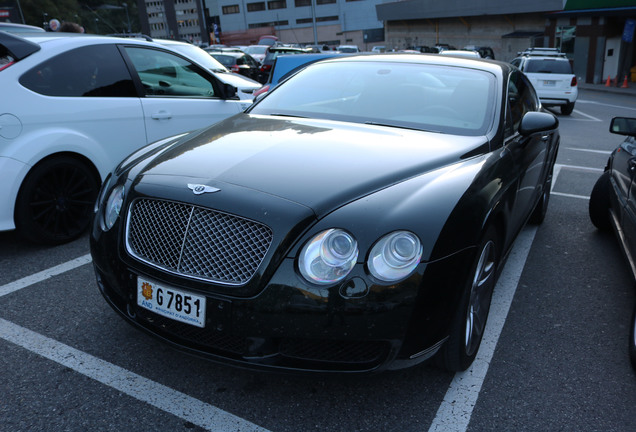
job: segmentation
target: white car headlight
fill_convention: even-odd
[[[302,275],[309,281],[318,284],[325,285],[334,283],[343,279],[347,276],[354,266],[359,253],[356,240],[348,233],[340,229],[329,229],[318,234],[302,248],[299,258],[299,268]]]
[[[124,187],[120,185],[114,188],[110,194],[105,206],[104,213],[104,219],[103,230],[106,231],[110,230],[117,220],[119,216],[122,206],[124,195]]]
[[[409,275],[415,268],[419,262],[423,252],[423,248],[419,239],[415,234],[407,231],[396,231],[381,238],[374,246],[371,251],[368,261],[368,267],[373,276],[383,281],[390,282],[399,280]]]

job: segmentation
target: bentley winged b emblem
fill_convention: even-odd
[[[220,191],[220,189],[206,185],[200,184],[188,184],[188,188],[192,190],[194,194],[199,195],[199,194],[208,193],[212,193]]]

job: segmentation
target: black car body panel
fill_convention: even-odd
[[[508,78],[525,79],[507,64],[431,57],[420,62],[487,71],[497,77],[499,87],[493,90],[492,120],[484,133],[449,134],[406,127],[377,125],[375,121],[344,121],[331,113],[310,118],[263,112],[269,98],[296,81],[305,71],[290,79],[258,103],[260,110],[249,110],[212,127],[148,149],[148,155],[136,154],[115,169],[101,192],[91,235],[91,250],[100,290],[111,306],[129,322],[189,352],[217,360],[250,367],[300,371],[367,372],[406,367],[425,361],[446,345],[467,289],[485,232],[496,232],[502,263],[518,233],[548,190],[559,141],[557,122],[553,115],[541,112],[537,98],[534,111],[520,117],[514,133],[506,119]],[[190,253],[190,239],[175,247],[171,239],[175,217],[156,216],[179,208],[244,225],[258,231],[262,259],[244,280],[194,274],[170,262]],[[310,282],[301,270],[299,257],[316,238],[335,227],[354,238],[359,252],[348,273],[336,282]],[[205,297],[208,311],[203,329],[160,316],[138,305],[138,280]],[[421,253],[410,271],[387,282],[371,271],[371,251],[388,233],[413,232],[421,242]],[[413,56],[369,56],[362,61],[386,74],[384,64],[398,69],[413,62]],[[120,216],[108,230],[103,217],[115,190],[125,190]],[[209,243],[193,253],[197,266],[218,246]],[[136,224],[144,227],[157,219],[138,242]],[[253,239],[242,240],[229,248],[231,255]],[[148,251],[138,245],[157,234]],[[146,203],[154,210],[139,216]],[[187,230],[199,223],[189,218]],[[162,256],[175,248],[175,258]]]
[[[614,117],[611,122],[609,130],[613,133],[626,136],[625,140],[611,154],[604,172],[595,185],[590,198],[589,211],[592,222],[598,228],[602,230],[613,230],[618,240],[622,251],[628,263],[632,278],[636,279],[636,191],[635,187],[636,179],[636,118]],[[630,327],[628,350],[632,366],[636,370],[636,304],[635,304]]]

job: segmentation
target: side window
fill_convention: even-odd
[[[58,55],[43,62],[22,75],[19,81],[24,87],[41,94],[50,96],[85,97],[137,97],[135,86],[122,57],[115,45],[107,45],[103,44],[81,47]]]
[[[540,105],[539,100],[531,84],[522,73],[515,71],[510,75],[508,85],[508,103],[506,123],[506,135],[509,136],[517,132],[522,118],[528,111],[537,111]]]
[[[163,51],[147,48],[127,46],[125,49],[143,85],[145,96],[150,97],[163,96],[190,97],[213,97],[215,94],[213,78],[196,65],[178,56]]]
[[[512,66],[513,65],[519,68],[521,63],[521,59],[517,58],[511,61]]]

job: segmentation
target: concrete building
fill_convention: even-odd
[[[327,45],[331,47],[341,45],[356,45],[362,50],[369,50],[375,45],[380,45],[384,39],[384,24],[376,15],[375,6],[384,0],[218,0],[218,14],[222,41],[230,40],[235,44],[257,43],[259,34],[273,34],[283,42],[290,43]],[[240,43],[235,42],[242,38]]]
[[[521,51],[529,47],[559,47],[572,61],[576,75],[585,82],[598,83],[608,76],[615,77],[621,80],[635,63],[635,44],[623,38],[623,33],[630,30],[633,39],[633,21],[636,17],[636,0],[535,0],[531,1],[507,0],[474,0],[469,3],[463,0],[407,0],[376,5],[378,19],[385,23],[385,34],[388,47],[401,49],[413,46],[431,46],[444,43],[460,48],[467,45],[479,45],[490,46],[499,60],[510,61]]]
[[[185,40],[198,44],[210,42],[208,27],[206,17],[210,16],[204,5],[203,0],[137,0],[142,33],[146,34],[154,38],[161,38]]]

